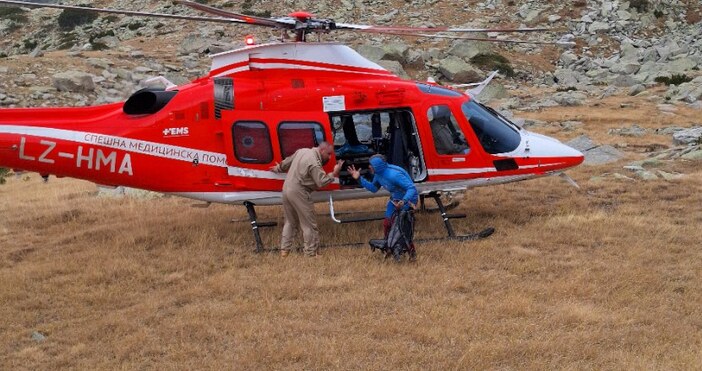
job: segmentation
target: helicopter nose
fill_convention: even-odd
[[[554,138],[534,133],[528,132],[527,145],[525,148],[525,155],[530,157],[543,159],[544,162],[549,162],[561,169],[569,168],[581,164],[584,160],[584,155],[579,151],[565,144]]]

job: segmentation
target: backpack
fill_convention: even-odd
[[[372,251],[377,249],[385,253],[386,258],[392,255],[395,261],[400,261],[403,253],[407,252],[410,256],[410,259],[414,259],[416,255],[412,242],[413,242],[414,227],[415,221],[413,211],[409,210],[396,210],[391,217],[391,227],[385,240],[378,239],[370,240],[369,242]]]

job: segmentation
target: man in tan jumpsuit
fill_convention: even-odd
[[[285,221],[282,233],[281,246],[281,256],[287,256],[292,248],[293,240],[298,223],[301,227],[304,240],[304,253],[308,256],[318,256],[319,242],[319,235],[313,203],[311,197],[311,192],[330,184],[339,174],[343,161],[339,161],[334,168],[333,173],[325,173],[322,166],[328,162],[334,149],[329,143],[323,142],[316,148],[301,148],[292,155],[286,158],[282,162],[271,168],[275,173],[288,172],[283,186],[282,199]]]

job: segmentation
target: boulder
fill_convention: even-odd
[[[640,137],[646,135],[646,129],[641,127],[634,123],[631,127],[627,128],[622,128],[612,129],[608,130],[608,134],[613,135],[625,136],[630,137]]]
[[[357,46],[356,51],[364,57],[372,61],[377,62],[381,60],[385,54],[385,51],[381,48],[376,46],[370,45],[362,45],[358,47]]]
[[[635,84],[637,85],[632,86],[629,91],[629,96],[635,96],[645,91],[646,89],[644,85],[640,84]]]
[[[409,50],[409,46],[403,42],[391,42],[383,44],[382,49],[384,53],[381,59],[384,60],[396,61],[402,64],[406,62]]]
[[[611,28],[609,24],[605,22],[595,21],[588,27],[588,32],[592,34],[601,33],[603,33]]]
[[[58,91],[79,92],[89,92],[95,90],[95,85],[93,79],[93,75],[79,71],[68,71],[53,75],[53,85]]]
[[[587,97],[588,96],[584,93],[576,91],[572,91],[568,92],[561,92],[554,94],[553,99],[557,103],[562,106],[579,106],[583,105]]]
[[[469,60],[473,57],[479,54],[490,53],[491,49],[488,43],[475,41],[469,41],[459,40],[455,42],[447,52],[449,55],[461,58],[465,60]]]
[[[677,145],[684,145],[697,144],[702,143],[702,127],[693,128],[679,131],[678,131],[673,134],[673,143]]]
[[[203,53],[209,50],[210,45],[214,44],[213,40],[199,36],[195,35],[189,35],[182,41],[179,47],[178,52],[182,55],[187,55],[193,53]]]
[[[605,164],[618,161],[624,157],[624,154],[615,148],[609,145],[602,145],[589,150],[583,153],[585,156],[584,165],[598,165]]]
[[[589,137],[585,135],[580,136],[575,138],[569,141],[565,144],[581,152],[585,152],[598,146],[595,142],[592,141]]]
[[[479,82],[482,72],[459,58],[454,56],[450,56],[441,61],[438,68],[440,73],[450,81],[458,83],[466,83]]]
[[[409,79],[409,76],[403,68],[400,62],[391,60],[382,60],[377,62],[380,66],[386,69],[396,75],[404,79]]]

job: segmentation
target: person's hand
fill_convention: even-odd
[[[395,201],[394,200],[392,201],[396,209],[396,210],[400,210],[405,205],[404,200],[401,200]]]
[[[355,168],[355,166],[353,165],[351,165],[347,168],[353,179],[358,180],[360,177],[360,170]]]
[[[271,167],[270,168],[269,170],[272,172],[277,173],[279,173],[278,167],[279,163],[277,163]]]
[[[338,160],[335,166],[334,165],[333,173],[334,177],[338,177],[340,173],[342,167],[344,163],[344,160]]]

